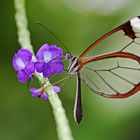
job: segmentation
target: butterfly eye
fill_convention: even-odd
[[[73,57],[70,53],[66,53],[65,55],[65,59],[68,60],[72,60]]]

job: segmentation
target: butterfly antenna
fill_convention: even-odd
[[[57,38],[59,37],[50,29],[42,24],[37,22],[36,24],[37,24],[44,28],[54,36],[61,44],[66,50],[69,54],[69,51],[65,44],[59,39],[61,38]]]

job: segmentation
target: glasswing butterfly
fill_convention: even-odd
[[[75,97],[74,115],[75,121],[79,124],[82,119],[82,110],[81,87],[81,80],[95,93],[101,96],[108,98],[126,98],[136,93],[140,90],[140,15],[130,20],[115,28],[109,32],[105,34],[98,39],[92,44],[78,57],[73,56],[68,50],[63,43],[51,30],[39,23],[38,24],[45,28],[66,48],[67,52],[65,55],[66,60],[69,60],[69,65],[67,69],[69,75],[76,75],[77,82],[76,99]],[[55,83],[57,83],[67,79],[67,77]]]
[[[101,96],[109,98],[125,98],[130,96],[136,93],[140,90],[140,37],[140,16],[138,16],[126,22],[114,29],[104,35],[98,39],[90,46],[78,57],[73,56],[69,53],[66,53],[66,59],[70,61],[69,65],[68,70],[69,75],[76,75],[77,81],[77,87],[75,103],[74,111],[74,115],[75,121],[79,124],[82,118],[82,111],[81,88],[81,80],[95,93]]]

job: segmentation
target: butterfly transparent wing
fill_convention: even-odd
[[[127,51],[127,49],[133,45],[134,46],[140,44],[140,17],[138,16],[128,21],[114,29],[104,35],[100,38],[98,39],[90,46],[80,55],[80,59],[81,61],[84,57],[100,55],[106,53],[110,53],[118,51]]]
[[[79,62],[82,62],[82,66],[81,71],[82,78],[88,87],[96,93],[107,97],[122,98],[129,96],[135,93],[140,90],[140,64],[139,66],[140,60],[140,17],[137,17],[125,23],[109,32],[96,41],[88,48],[83,52],[79,58]]]
[[[127,93],[133,89],[135,88],[135,86],[139,84],[140,80],[140,66],[138,62],[134,60],[128,59],[117,58],[113,58],[111,59],[100,60],[92,63],[87,63],[81,70],[81,77],[82,79],[85,83],[93,92],[98,94],[101,95],[111,95],[122,94],[122,95]]]
[[[112,53],[114,52],[121,51],[130,52],[136,54],[136,55],[140,55],[140,53],[136,50],[139,50],[140,44],[140,38],[135,38],[134,40],[131,38],[123,34],[125,33],[121,30],[113,34],[101,42],[94,48],[85,55],[84,57],[88,57],[92,56],[92,57],[108,53]]]

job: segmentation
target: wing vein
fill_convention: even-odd
[[[97,71],[95,71],[96,73],[104,83],[116,93],[116,94],[120,92],[118,91],[107,82]]]
[[[84,76],[96,87],[99,91],[100,89],[96,83],[94,81],[93,83],[93,79],[92,81],[84,72],[81,73],[85,75]],[[82,79],[84,79],[83,77]]]
[[[109,72],[123,80],[128,83],[132,85],[133,86],[137,85],[136,84],[123,77],[112,71],[109,71]]]

